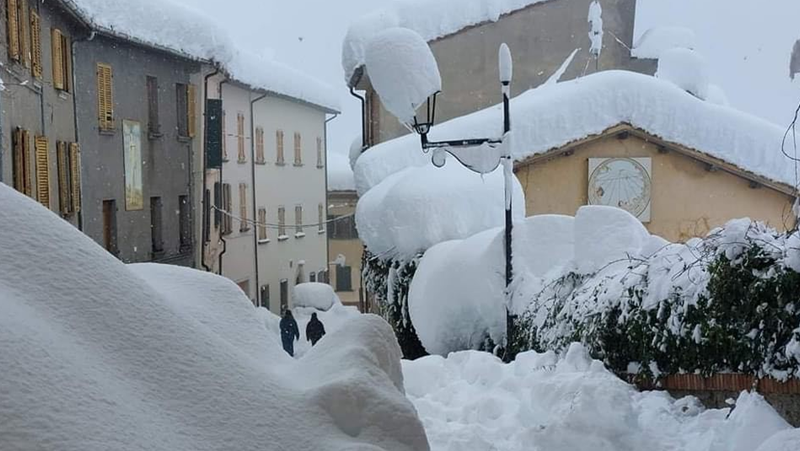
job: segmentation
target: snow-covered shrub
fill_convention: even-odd
[[[682,244],[667,245],[646,258],[630,259],[626,266],[600,270],[590,274],[580,274],[571,270],[555,279],[536,295],[531,307],[520,319],[521,334],[512,341],[515,351],[529,350],[562,349],[574,341],[584,342],[592,353],[617,372],[633,372],[648,377],[686,372],[714,373],[732,371],[761,376],[770,375],[781,379],[800,376],[800,275],[791,265],[799,232],[780,233],[762,224],[743,219],[729,222],[725,227],[713,231],[704,239]]]
[[[390,259],[381,259],[365,250],[362,263],[364,283],[366,291],[374,294],[379,313],[393,328],[405,359],[413,359],[427,355],[427,354],[418,337],[410,318],[408,310],[408,294],[411,281],[416,270],[420,255],[407,262]]]

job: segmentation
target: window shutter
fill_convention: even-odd
[[[318,206],[318,231],[322,233],[325,229],[324,216],[324,205],[320,203]]]
[[[51,28],[51,50],[53,74],[53,85],[56,89],[65,90],[64,79],[63,46],[62,48],[63,42],[61,32],[55,28]]]
[[[71,77],[72,73],[72,60],[70,40],[69,40],[68,36],[62,34],[61,38],[62,42],[61,46],[62,48],[62,78],[65,91],[70,92],[72,91],[72,81]]]
[[[317,137],[316,141],[317,159],[317,167],[319,168],[323,168],[323,154],[322,139],[318,137]]]
[[[59,204],[59,208],[62,215],[69,215],[72,211],[71,189],[70,185],[71,177],[69,173],[71,168],[69,155],[69,151],[65,142],[59,141],[56,144],[56,151],[58,172]]]
[[[13,178],[14,188],[21,193],[28,194],[25,189],[26,183],[26,174],[27,156],[24,147],[23,130],[17,126],[12,133],[13,165]]]
[[[18,14],[18,23],[17,21],[19,40],[19,48],[21,59],[21,63],[27,68],[31,68],[31,54],[28,43],[29,38],[28,34],[29,12],[27,5],[27,0],[18,0],[19,9]]]
[[[150,135],[155,136],[161,135],[160,134],[159,103],[159,97],[158,78],[151,76],[147,76],[146,80],[147,88],[148,112],[148,131]]]
[[[226,113],[223,109],[222,116],[222,121],[221,125],[222,131],[222,161],[228,161],[227,148],[226,141],[227,143],[226,124]]]
[[[295,165],[302,165],[302,155],[301,136],[299,132],[295,132],[294,137],[294,161]]]
[[[302,207],[301,205],[297,205],[296,207],[295,205],[295,232],[298,234],[303,232],[302,223],[303,225],[302,214]]]
[[[281,130],[276,130],[276,163],[279,164],[285,164],[284,153],[284,132]]]
[[[258,163],[265,163],[264,146],[264,131],[262,127],[256,127],[256,155]]]
[[[231,188],[230,184],[226,183],[222,185],[222,202],[225,213],[222,217],[222,234],[225,235],[230,234],[232,230],[232,219],[230,215],[232,208],[232,203]]]
[[[112,82],[112,69],[109,65],[97,63],[97,82],[98,104],[98,110],[99,128],[102,130],[111,130],[114,128],[113,105]]]
[[[187,116],[188,126],[188,136],[192,138],[196,135],[197,120],[196,113],[197,106],[196,99],[196,89],[194,85],[190,84],[187,88],[187,110],[188,118]]]
[[[266,212],[266,208],[260,208],[258,214],[258,240],[263,241],[267,240]]]
[[[247,185],[241,182],[239,185],[240,217],[240,232],[244,232],[249,230],[247,219]]]
[[[278,235],[280,236],[284,236],[286,235],[285,224],[285,207],[281,206],[278,210],[278,218],[279,226]]]
[[[238,112],[237,117],[237,134],[238,156],[238,162],[246,162],[245,145],[245,119],[244,114]]]
[[[42,79],[43,73],[41,47],[41,24],[40,17],[33,8],[30,12],[31,38],[32,62],[32,73],[35,78]]]
[[[31,150],[32,141],[30,131],[26,130],[22,130],[22,153],[24,161],[24,194],[25,194],[33,199],[33,164],[31,156]]]
[[[69,143],[70,181],[72,208],[72,212],[76,213],[81,210],[81,188],[80,165],[80,149],[78,143]]]
[[[7,0],[7,28],[8,38],[9,58],[15,61],[20,61],[20,46],[19,23],[19,7],[18,0]]]
[[[40,203],[49,208],[50,204],[49,167],[48,142],[46,137],[42,136],[37,136],[35,139],[36,161],[37,193],[37,198]]]

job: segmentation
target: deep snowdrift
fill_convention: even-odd
[[[358,317],[311,349],[304,358],[295,362],[284,353],[235,284],[220,277],[188,269],[153,265],[124,265],[41,205],[0,183],[1,227],[15,232],[0,235],[0,407],[0,449],[117,450],[257,450],[428,449],[424,432],[409,401],[404,397],[399,348],[388,325],[374,316]]]
[[[515,361],[507,365],[488,353],[468,351],[451,354],[446,358],[435,356],[403,362],[407,393],[414,403],[428,431],[432,450],[487,451],[637,451],[645,449],[655,451],[786,451],[800,449],[800,436],[757,394],[741,393],[734,409],[705,410],[696,398],[688,397],[676,401],[664,392],[639,392],[606,370],[600,361],[592,361],[582,345],[574,344],[561,360],[553,353],[540,354],[529,352],[518,355]]]

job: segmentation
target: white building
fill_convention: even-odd
[[[207,217],[201,225],[202,247],[200,267],[229,277],[257,304],[278,313],[285,307],[291,307],[292,288],[298,283],[312,281],[327,281],[327,236],[324,222],[326,215],[326,120],[329,114],[338,114],[336,100],[328,97],[322,85],[288,68],[271,63],[262,68],[270,77],[260,77],[256,70],[243,71],[240,64],[222,68],[217,74],[210,66],[201,78],[207,99],[221,99],[222,164],[220,169],[205,166],[204,199]],[[203,111],[206,125],[203,129],[203,141],[208,148],[206,134],[214,128],[208,125],[214,120]],[[290,78],[294,83],[281,83]]]

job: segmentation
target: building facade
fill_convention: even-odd
[[[141,45],[102,33],[96,33],[76,44],[74,52],[76,88],[77,120],[82,149],[83,232],[125,262],[158,262],[194,266],[194,204],[192,184],[194,141],[198,126],[196,114],[197,89],[191,82],[191,75],[201,70],[197,62],[170,52]]]
[[[0,49],[3,71],[4,90],[0,93],[2,112],[0,148],[0,180],[35,199],[75,226],[81,223],[80,148],[76,131],[74,111],[76,92],[72,71],[72,56],[75,43],[87,35],[86,28],[58,3],[35,0],[2,0],[4,21],[0,21],[1,39],[7,44]]]
[[[331,190],[328,194],[328,222],[329,255],[331,260],[330,273],[330,282],[343,304],[357,306],[362,313],[370,311],[369,307],[364,304],[365,299],[362,288],[361,273],[364,244],[359,238],[355,222],[355,213],[358,197],[355,190]]]
[[[562,0],[551,0],[533,4],[500,17],[496,22],[487,22],[466,26],[459,31],[428,42],[437,61],[442,81],[442,91],[437,98],[436,121],[441,122],[498,104],[502,101],[498,76],[498,49],[503,42],[509,45],[514,61],[514,79],[512,85],[512,97],[536,87],[547,80],[575,53],[560,80],[569,80],[587,74],[610,69],[622,69],[652,75],[656,71],[657,61],[632,58],[629,50],[632,46],[636,5],[636,0],[603,0],[603,47],[599,59],[595,60],[590,53],[589,27],[587,17],[591,0],[566,1]],[[365,92],[364,129],[366,145],[371,146],[408,133],[407,129],[383,107],[364,70],[356,70],[350,85]]]

